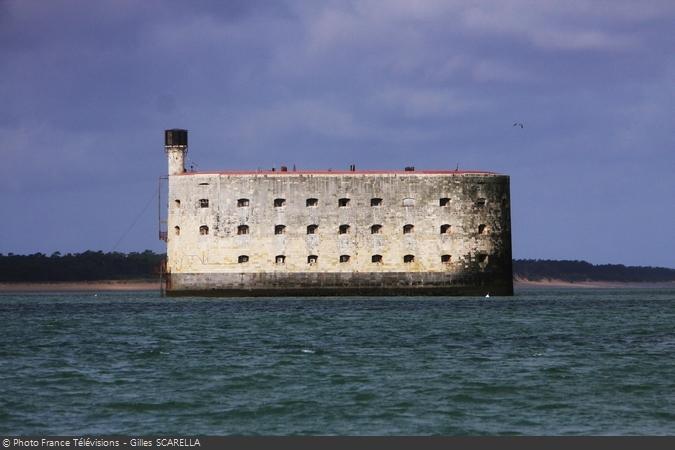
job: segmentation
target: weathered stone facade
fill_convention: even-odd
[[[509,177],[487,172],[437,171],[390,171],[384,172],[354,171],[277,171],[198,173],[184,171],[182,157],[187,147],[167,146],[169,166],[167,261],[167,295],[208,294],[226,296],[287,295],[483,295],[512,295]]]

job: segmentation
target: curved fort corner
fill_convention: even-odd
[[[359,171],[352,165],[347,171],[289,171],[285,168],[260,171],[186,172],[184,160],[187,149],[187,130],[165,130],[165,147],[168,160],[167,268],[166,295],[267,296],[363,295],[513,295],[509,177],[491,172],[454,170],[418,171],[411,167],[401,171]]]

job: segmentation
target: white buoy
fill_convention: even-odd
[[[490,294],[488,292],[485,296],[485,298],[490,298]]]

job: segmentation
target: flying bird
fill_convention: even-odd
[[[516,121],[513,125],[514,127],[519,126],[521,129],[525,127],[524,126],[523,123],[517,122]]]

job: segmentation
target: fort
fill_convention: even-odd
[[[165,232],[159,234],[167,242],[166,295],[266,296],[409,295],[513,295],[509,177],[491,172],[458,170],[414,170],[362,171],[351,165],[346,171],[329,170],[317,171],[279,169],[251,171],[186,172],[187,130],[165,130],[165,149],[168,159],[168,207]]]

